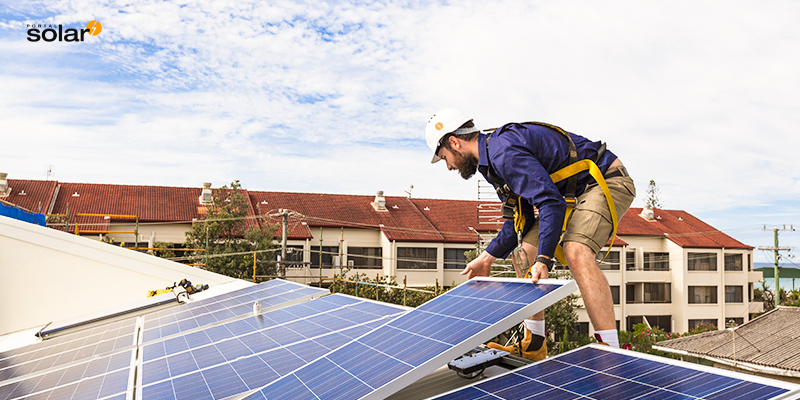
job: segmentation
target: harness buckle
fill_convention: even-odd
[[[566,203],[569,208],[574,208],[577,204],[577,197],[573,196],[565,196],[564,199]]]
[[[513,219],[518,205],[518,199],[516,195],[509,189],[507,185],[504,185],[497,187],[496,192],[501,197],[502,201],[502,207],[501,207],[504,219]]]

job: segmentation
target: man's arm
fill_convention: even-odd
[[[566,203],[558,189],[541,163],[526,149],[520,146],[508,146],[504,152],[496,157],[496,169],[511,190],[539,209],[539,254],[552,258],[559,240],[566,210]],[[537,255],[528,255],[532,260]]]

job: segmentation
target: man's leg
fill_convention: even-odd
[[[576,242],[565,242],[564,247],[565,256],[571,272],[575,279],[580,291],[591,322],[595,330],[601,334],[602,341],[619,348],[616,330],[616,325],[612,298],[609,286],[605,276],[596,264],[595,258],[596,254],[589,246]]]

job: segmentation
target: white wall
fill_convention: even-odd
[[[103,243],[93,238],[83,237],[0,216],[0,334],[18,331],[123,305],[146,298],[148,291],[168,286],[185,278],[195,283],[204,283],[214,286],[237,280],[236,279]]]

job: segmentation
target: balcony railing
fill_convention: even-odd
[[[644,300],[626,301],[626,304],[669,304],[671,303],[671,299],[666,299],[668,300]]]
[[[666,266],[644,266],[634,267],[628,266],[626,267],[626,271],[669,271],[670,269],[668,265]]]

